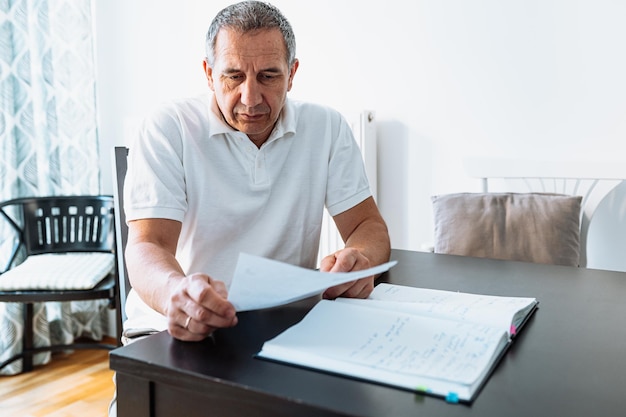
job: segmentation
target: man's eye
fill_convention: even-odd
[[[268,82],[272,82],[278,79],[278,76],[275,74],[261,74],[259,77],[260,81],[268,83]]]

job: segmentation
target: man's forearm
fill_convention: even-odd
[[[389,261],[390,255],[390,242],[387,228],[384,222],[373,219],[367,220],[361,223],[348,238],[345,246],[357,249],[369,260],[372,266],[378,265]]]
[[[146,304],[162,314],[166,314],[166,307],[168,303],[169,294],[173,293],[173,289],[178,283],[180,278],[184,277],[184,273],[173,255],[152,243],[146,242],[139,242],[127,245],[126,256],[127,266],[129,273],[129,279],[132,286]]]
[[[390,241],[387,226],[371,196],[354,207],[334,217],[335,222],[345,242],[345,246],[359,250],[370,262],[372,266],[380,264],[388,261],[390,256]]]

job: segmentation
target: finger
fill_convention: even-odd
[[[335,254],[331,254],[323,258],[320,262],[320,271],[325,272],[329,272],[335,264],[336,258]]]
[[[328,299],[334,299],[340,296],[348,290],[355,282],[355,281],[351,282],[350,282],[331,287],[325,290],[323,294],[323,298]]]
[[[236,310],[232,303],[214,289],[210,288],[202,292],[197,300],[198,304],[198,309],[194,317],[202,323],[215,327],[229,327],[235,324],[234,320],[236,320]]]
[[[182,327],[185,332],[195,338],[202,339],[208,336],[215,331],[218,327],[209,326],[197,320],[194,320],[192,316],[187,316],[186,320]]]
[[[186,315],[184,312],[180,311],[177,315],[177,319],[175,320],[170,319],[168,322],[168,332],[177,339],[187,341],[197,341],[202,340],[211,334],[214,329],[208,329],[204,326],[198,326],[191,316]]]
[[[330,272],[348,272],[350,271],[366,269],[370,267],[369,259],[364,256],[361,252],[354,248],[345,248],[334,253],[335,260]]]
[[[210,278],[209,279],[209,285],[211,285],[219,295],[220,295],[225,299],[227,299],[228,295],[227,287],[226,286],[224,282],[218,280],[214,280]]]
[[[213,280],[204,274],[195,274],[190,277],[191,282],[187,290],[189,297],[193,302],[189,307],[193,310],[183,309],[196,320],[202,323],[210,326],[227,327],[236,315],[235,309],[231,302],[226,299],[228,295],[225,284],[221,281],[217,280]]]
[[[221,320],[215,318],[218,316],[212,314],[207,324],[207,320],[202,321],[197,319],[193,315],[188,315],[185,311],[180,310],[175,321],[170,320],[169,323],[168,330],[172,336],[176,337],[177,339],[190,341],[195,340],[201,340],[213,333],[216,329],[233,326],[237,323],[237,318],[227,321],[225,325]]]
[[[329,288],[324,292],[323,297],[329,299],[333,299],[338,297],[359,298],[366,298],[370,295],[374,288],[374,277],[368,277]]]
[[[357,256],[353,250],[345,249],[339,251],[334,254],[335,258],[335,262],[329,272],[348,272],[353,270],[355,265],[357,262]]]
[[[347,297],[358,298],[367,298],[371,294],[374,289],[374,279],[375,281],[374,275],[370,277],[364,278],[359,280],[360,285],[353,287],[354,291],[348,290]]]

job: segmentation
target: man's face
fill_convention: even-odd
[[[287,92],[291,89],[293,77],[298,67],[298,61],[290,68],[287,62],[287,52],[283,38],[279,29],[262,30],[244,34],[228,29],[221,29],[216,38],[214,64],[211,69],[205,61],[204,67],[210,88],[214,91],[217,103],[224,118],[230,126],[246,134],[258,147],[267,140],[280,114],[285,102]]]

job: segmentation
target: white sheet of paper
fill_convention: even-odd
[[[236,268],[230,288],[228,298],[235,307],[238,312],[273,307],[303,299],[321,293],[330,287],[385,272],[395,265],[398,261],[393,261],[364,270],[349,272],[337,272],[331,273],[308,269],[253,255],[242,253],[239,256]]]

